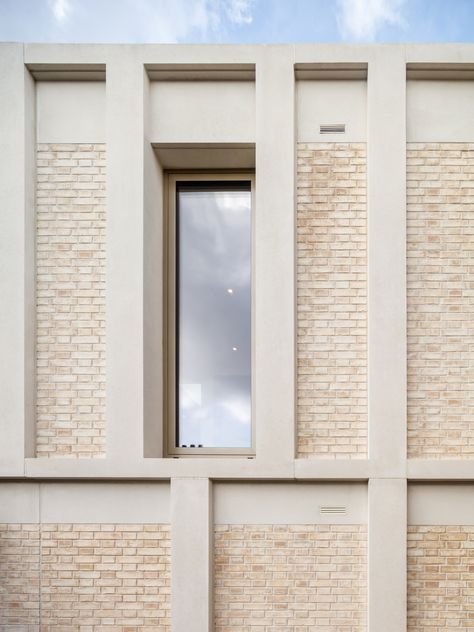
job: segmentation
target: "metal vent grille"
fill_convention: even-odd
[[[345,133],[345,124],[341,123],[342,124],[321,124],[320,127],[320,134],[337,134],[341,133],[341,134]]]
[[[343,505],[325,505],[319,507],[321,516],[322,515],[345,515],[347,512],[347,507]]]

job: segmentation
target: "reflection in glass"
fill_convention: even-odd
[[[234,448],[251,447],[251,195],[249,182],[197,182],[177,184],[177,261],[176,286],[178,302],[177,369],[177,446],[227,447]]]

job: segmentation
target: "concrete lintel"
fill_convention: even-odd
[[[134,524],[169,523],[169,487],[168,483],[146,482],[102,482],[54,482],[40,483],[40,520],[44,523],[130,523]]]
[[[461,43],[455,43],[451,44],[408,44],[404,45],[407,64],[428,64],[432,65],[437,64],[461,64],[474,63],[474,46],[469,43],[465,44]]]
[[[212,629],[212,596],[213,592],[212,553],[212,493],[211,482],[206,478],[195,478],[191,479],[173,478],[171,485],[171,632],[201,632]]]
[[[118,60],[125,54],[129,59],[134,58],[142,64],[150,66],[158,63],[162,66],[168,64],[191,64],[195,65],[224,64],[255,64],[261,47],[257,45],[230,45],[226,46],[212,45],[141,44],[48,44],[25,44],[25,64],[64,64],[68,65],[87,64],[107,64],[113,60]],[[108,79],[108,65],[107,67],[107,81]]]
[[[472,460],[463,460],[455,459],[437,460],[409,459],[407,462],[407,474],[409,479],[415,481],[440,481],[444,480],[455,481],[474,481],[474,469]]]
[[[408,525],[451,525],[455,526],[464,525],[474,526],[474,484],[444,483],[440,484],[423,483],[419,484],[411,484],[408,489]]]
[[[40,484],[35,482],[9,482],[0,484],[0,523],[38,523],[40,519],[39,514],[40,503],[39,498],[39,494]]]
[[[216,524],[367,524],[367,485],[363,483],[346,483],[338,482],[328,483],[262,482],[222,482],[213,484],[214,512],[214,520]]]
[[[368,632],[405,632],[407,607],[406,594],[406,542],[407,520],[407,486],[405,480],[397,479],[369,480],[369,490],[368,571]]]
[[[294,461],[295,473],[295,478],[299,480],[316,480],[320,479],[329,480],[367,480],[370,476],[370,464],[368,460],[351,459],[333,459],[329,460],[317,459],[297,459]]]
[[[36,479],[73,479],[77,478],[88,479],[100,478],[109,479],[168,479],[174,477],[208,477],[212,479],[251,479],[292,480],[294,476],[294,466],[293,461],[278,463],[263,464],[252,458],[204,458],[200,459],[188,458],[145,458],[134,462],[117,459],[33,459],[25,460],[26,477]]]

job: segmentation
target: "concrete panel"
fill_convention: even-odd
[[[450,81],[412,80],[407,82],[407,142],[474,142],[474,81]]]
[[[369,481],[369,527],[368,538],[369,542],[368,569],[368,632],[401,632],[406,630],[407,603],[406,598],[406,554],[407,522],[407,494],[406,481],[401,479],[381,479]]]
[[[474,484],[411,484],[408,489],[408,525],[474,525]]]
[[[0,523],[35,523],[39,522],[39,483],[9,482],[0,484]]]
[[[297,81],[296,85],[297,101],[297,141],[302,142],[365,142],[367,137],[367,83],[363,81],[340,80],[342,81],[320,80],[322,81]],[[345,133],[329,134],[320,134],[320,124],[335,124],[345,124]]]
[[[105,118],[105,99],[106,91],[104,82],[82,81],[40,81],[36,83],[37,95],[37,142],[42,143],[86,143],[90,142],[101,143],[106,141]]]
[[[212,494],[210,481],[206,478],[195,478],[191,479],[171,479],[171,563],[172,575],[171,632],[201,632],[212,629],[211,617],[212,591],[213,582],[212,575]]]
[[[40,521],[46,523],[169,523],[169,483],[151,483],[147,482],[139,483],[128,482],[120,483],[42,483],[40,490]]]
[[[222,483],[214,484],[214,519],[216,524],[367,524],[367,486],[363,484],[343,484],[333,483],[323,484],[301,483]],[[333,507],[333,511],[325,512]]]
[[[198,142],[253,142],[255,138],[255,82],[237,81],[219,81],[215,82],[205,81],[194,82],[190,81],[177,81],[165,82],[160,81],[150,83],[150,141],[155,142]]]

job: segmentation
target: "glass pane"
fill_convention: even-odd
[[[177,409],[178,413],[177,446],[228,447],[251,447],[251,197],[249,183],[229,183],[180,184],[177,195],[177,261],[178,333],[177,345],[178,377]]]

